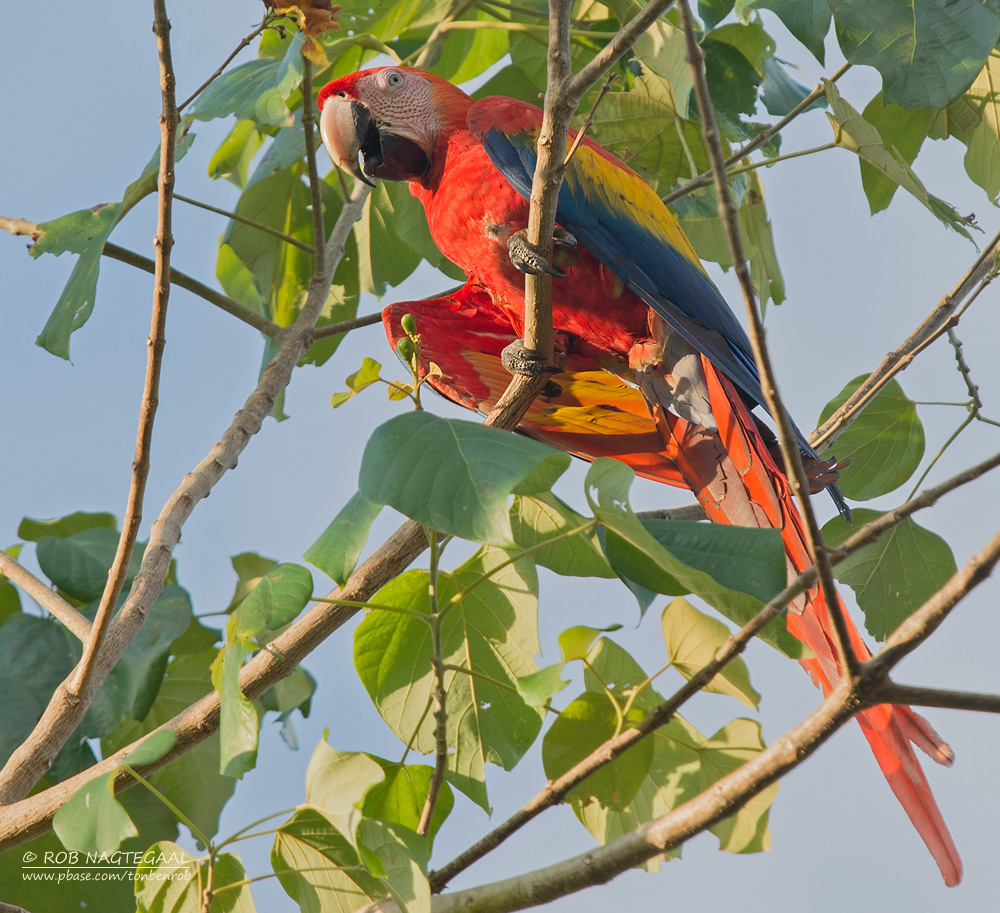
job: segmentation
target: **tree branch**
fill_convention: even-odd
[[[967,272],[953,289],[941,298],[924,320],[915,328],[899,347],[887,354],[877,368],[831,416],[809,437],[813,447],[829,448],[840,434],[889,380],[908,366],[918,354],[954,324],[956,311],[964,299],[992,281],[996,258],[1000,255],[1000,232],[990,242]]]
[[[1000,694],[951,690],[900,684],[888,679],[878,692],[879,703],[888,703],[992,713],[1000,713]]]
[[[315,253],[313,246],[268,225],[231,211],[226,210],[190,197],[175,193],[174,199],[215,214],[221,215],[233,221],[241,223],[274,237],[288,244],[311,254]]]
[[[382,313],[376,313],[346,320],[316,328],[312,335],[313,342],[326,338],[348,332],[355,329],[382,323]]]
[[[737,209],[729,188],[719,135],[704,68],[704,56],[698,43],[687,0],[678,0],[678,8],[686,40],[687,60],[693,76],[695,93],[702,122],[702,132],[711,163],[717,190],[719,216],[725,230],[736,274],[743,294],[750,327],[750,336],[767,407],[778,427],[780,445],[790,486],[800,505],[809,553],[818,572],[820,586],[834,628],[840,662],[847,674],[854,675],[860,663],[852,645],[844,612],[835,590],[830,563],[811,502],[810,492],[793,426],[781,399],[765,341],[765,334],[739,229]]]
[[[80,613],[47,585],[32,574],[7,553],[0,551],[0,574],[5,576],[31,596],[47,611],[61,622],[81,641],[86,643],[90,636],[92,626],[89,620]]]
[[[84,646],[82,657],[66,689],[69,701],[77,699],[86,692],[124,583],[141,523],[144,494],[149,471],[152,434],[158,400],[168,301],[170,290],[169,270],[172,245],[172,197],[174,182],[176,132],[179,120],[175,96],[175,83],[169,38],[170,25],[164,0],[153,0],[154,27],[158,51],[162,108],[160,119],[161,133],[159,172],[157,185],[158,201],[157,230],[155,238],[156,258],[150,334],[147,340],[147,362],[130,488],[118,544],[92,627],[91,635]]]
[[[314,277],[321,282],[325,272],[324,255],[324,246],[326,242],[322,196],[322,185],[319,178],[316,160],[316,144],[314,131],[316,126],[316,110],[313,98],[311,61],[303,54],[301,58],[303,67],[303,76],[301,82],[301,92],[303,100],[302,123],[305,139],[306,158],[309,181],[313,226],[313,235]]]
[[[837,82],[851,67],[851,63],[846,63],[827,80],[816,85],[810,93],[784,117],[773,125],[763,130],[752,139],[723,161],[727,169],[740,161],[752,152],[765,145],[792,121],[808,109],[818,100],[826,97],[826,84]],[[708,186],[713,180],[713,173],[710,168],[662,198],[663,202],[668,205],[698,189]]]
[[[56,690],[32,734],[12,755],[0,774],[0,803],[7,804],[22,799],[48,768],[53,758],[75,729],[96,692],[140,628],[150,607],[163,590],[163,581],[182,528],[198,501],[207,496],[226,471],[235,467],[237,459],[270,412],[278,393],[287,385],[296,364],[309,345],[313,326],[325,303],[333,271],[340,260],[349,231],[359,216],[369,188],[358,182],[349,202],[344,206],[324,251],[327,273],[321,281],[311,281],[306,301],[294,325],[282,330],[273,360],[263,369],[256,387],[217,444],[171,495],[151,529],[150,539],[129,595],[115,619],[95,669],[91,685],[78,701],[69,701],[65,681]]]

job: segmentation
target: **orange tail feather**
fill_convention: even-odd
[[[666,444],[666,452],[699,500],[711,521],[737,525],[781,528],[791,577],[811,566],[800,517],[794,505],[784,475],[775,464],[757,430],[756,425],[733,386],[702,356],[701,366],[717,428],[715,432],[676,416],[663,405],[650,404],[650,410]],[[950,764],[954,755],[926,720],[906,706],[878,705],[856,715],[887,782],[939,866],[947,886],[958,884],[962,874],[962,862],[911,745],[915,744],[939,763]],[[816,655],[801,661],[817,685],[827,694],[841,675],[831,620],[821,592],[816,587],[797,599],[787,613],[787,628]],[[854,650],[863,661],[872,655],[845,611]]]

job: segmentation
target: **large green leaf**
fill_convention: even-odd
[[[284,890],[304,911],[349,913],[388,894],[388,886],[364,867],[357,850],[326,813],[316,807],[301,807],[277,830],[271,854],[271,864]]]
[[[868,500],[896,489],[910,478],[922,459],[925,445],[923,429],[915,405],[905,394],[897,381],[891,380],[867,405],[851,425],[840,434],[833,449],[839,461],[851,460],[850,464],[841,470],[839,484],[845,494],[852,499]],[[824,408],[820,418],[820,425],[845,402],[867,375],[862,375],[853,380]]]
[[[678,714],[646,739],[653,742],[652,759],[646,776],[632,801],[621,811],[594,802],[573,804],[574,812],[595,838],[604,843],[666,813],[711,787],[719,778],[753,757],[764,748],[759,723],[745,719],[733,720],[708,739]],[[774,783],[733,815],[710,828],[719,840],[721,849],[731,852],[758,852],[770,849],[770,834],[767,828],[768,810],[779,788]],[[609,640],[602,638],[591,653],[585,679],[588,690],[597,691],[601,682],[614,683],[615,694],[624,695],[647,680],[647,675],[629,654]],[[647,686],[637,696],[634,706],[647,713],[662,702],[664,698]],[[650,871],[660,867],[656,858],[645,863]],[[679,848],[668,852],[668,858],[679,855]]]
[[[102,528],[117,529],[117,520],[111,513],[103,513],[76,512],[63,517],[46,520],[37,520],[27,517],[23,518],[18,528],[18,537],[27,541],[38,541],[46,536],[57,538],[67,538],[81,531],[93,528]]]
[[[514,540],[522,548],[533,548],[532,554],[536,563],[564,576],[587,576],[614,578],[616,574],[605,558],[596,534],[593,530],[573,535],[568,534],[586,524],[587,520],[549,491],[535,496],[515,496],[510,514]],[[560,536],[568,536],[558,541],[550,541]]]
[[[609,696],[602,691],[586,691],[564,708],[546,733],[542,744],[542,760],[547,778],[554,781],[623,729],[638,722],[645,714],[632,712],[620,725],[619,714]],[[644,780],[648,777],[653,755],[653,740],[648,738],[641,741],[615,760],[594,773],[568,793],[567,798],[575,803],[597,802],[604,808],[622,811],[633,801]]]
[[[312,593],[312,578],[310,572],[299,564],[283,563],[269,569],[233,613],[228,626],[230,639],[248,640],[281,628],[295,619],[308,602]]]
[[[401,824],[408,829],[415,831],[420,821],[434,769],[427,765],[406,765],[371,756],[385,771],[385,779],[369,788],[365,795],[362,810],[365,817]],[[454,806],[454,796],[448,782],[443,782],[428,829],[428,837],[431,842]]]
[[[682,598],[676,598],[664,610],[660,619],[671,666],[689,680],[711,661],[731,636],[730,630],[721,622],[699,611]],[[752,687],[746,665],[740,657],[734,657],[702,690],[730,695],[750,707],[757,708],[761,695]]]
[[[223,808],[235,789],[235,779],[220,773],[220,739],[218,734],[213,734],[187,750],[164,767],[147,775],[150,782],[197,826],[202,834],[211,839],[217,833],[219,817]],[[167,722],[212,690],[209,665],[216,651],[211,650],[172,659],[153,705],[142,720],[130,719],[112,733],[101,740],[102,753],[106,758]],[[136,819],[141,833],[143,825],[141,819]]]
[[[885,100],[911,109],[931,106],[942,108],[962,94],[978,73],[1000,37],[1000,11],[995,3],[981,0],[878,0],[838,0],[831,4],[839,43],[848,61],[854,64],[874,66],[882,74]]]
[[[210,883],[215,894],[210,913],[256,913],[245,868],[239,857],[230,853],[222,853],[216,858],[210,877],[208,859],[197,860],[176,843],[162,841],[149,848],[136,870],[135,899],[137,913],[198,913],[203,910],[202,902],[205,889]]]
[[[216,150],[208,165],[208,176],[214,179],[221,177],[227,179],[241,189],[245,186],[249,173],[249,164],[262,144],[265,137],[257,130],[253,120],[239,120],[228,136]]]
[[[907,109],[897,105],[884,103],[882,93],[878,93],[863,111],[863,118],[876,129],[886,148],[893,150],[906,165],[912,164],[935,119],[936,113],[932,108]],[[873,214],[883,210],[888,206],[899,185],[891,178],[868,162],[862,159],[860,165],[863,186]]]
[[[248,120],[261,126],[280,127],[291,126],[292,114],[279,87],[279,76],[283,71],[283,60],[258,59],[236,66],[215,79],[201,94],[196,101],[192,112],[197,119],[205,121],[235,115],[240,120]]]
[[[965,166],[969,177],[985,190],[990,199],[995,203],[1000,192],[1000,52],[992,51],[983,69],[976,78],[962,99],[980,118],[974,128],[960,133],[959,138],[967,147]]]
[[[972,236],[966,226],[972,224],[971,217],[963,217],[950,204],[928,192],[923,184],[900,154],[886,148],[876,128],[862,117],[851,105],[842,98],[833,83],[827,83],[827,98],[832,109],[827,114],[834,131],[836,144],[858,155],[860,160],[866,162],[911,194],[944,224],[972,241]],[[886,100],[892,100],[886,95]]]
[[[747,2],[740,0],[736,5],[737,12],[744,16],[750,8],[762,8],[771,10],[778,16],[789,31],[823,64],[825,60],[824,41],[830,27],[831,16],[829,0],[751,0]]]
[[[361,821],[358,831],[359,844],[377,855],[385,869],[385,879],[392,897],[399,906],[402,913],[431,913],[431,894],[426,874],[429,857],[428,841],[410,829],[395,824],[366,818]]]
[[[532,563],[522,560],[503,566],[508,560],[507,552],[486,547],[453,572],[440,575],[438,590],[439,607],[449,607],[442,624],[442,649],[445,663],[468,671],[449,671],[446,676],[450,780],[485,809],[487,804],[483,775],[487,761],[510,770],[531,745],[541,726],[540,716],[514,691],[517,677],[538,670],[533,659],[537,651],[537,580]],[[399,739],[425,754],[434,750],[434,719],[425,710],[433,692],[431,627],[419,618],[383,610],[371,611],[355,631],[354,658],[359,677],[386,723]],[[371,599],[374,604],[395,606],[422,614],[429,614],[428,572],[410,571],[388,584]],[[451,603],[452,597],[475,585],[459,602]]]
[[[360,495],[372,503],[389,505],[412,519],[434,529],[475,541],[504,545],[512,541],[507,499],[513,494],[534,494],[548,489],[569,464],[569,456],[530,439],[474,423],[437,417],[425,412],[411,412],[395,417],[377,428],[366,445],[359,478]]]
[[[381,506],[370,502],[359,493],[355,493],[317,540],[308,548],[303,557],[342,587],[354,569],[363,547],[367,540],[371,526],[381,510]]]
[[[509,47],[508,33],[494,16],[487,12],[473,8],[472,14],[462,19],[482,23],[482,27],[471,29],[457,29],[448,32],[439,56],[428,69],[455,84],[461,84],[481,74],[506,55]]]
[[[138,831],[125,809],[115,798],[113,788],[114,775],[110,774],[90,781],[78,790],[56,813],[52,820],[53,829],[66,848],[84,853],[113,854],[127,838],[138,836]]]
[[[4,763],[30,733],[40,718],[54,690],[73,668],[73,659],[66,631],[53,621],[19,613],[9,615],[0,628],[0,691],[6,696],[0,704],[0,762]]]
[[[0,855],[0,882],[3,886],[3,901],[33,911],[52,910],[53,898],[58,897],[58,909],[88,911],[122,911],[135,909],[134,886],[125,867],[114,873],[124,877],[106,878],[107,870],[99,867],[102,863],[87,865],[83,856],[71,871],[84,877],[63,880],[56,887],[55,880],[32,879],[28,876],[48,874],[58,875],[66,870],[66,866],[49,865],[47,873],[42,871],[46,859],[65,858],[57,855],[66,851],[56,834],[49,832]],[[160,800],[143,788],[132,788],[120,794],[118,800],[139,829],[138,837],[128,838],[120,845],[120,852],[129,856],[119,858],[138,858],[154,841],[175,839],[178,833],[177,824],[169,810]]]
[[[866,629],[878,640],[883,640],[942,586],[956,572],[956,563],[950,547],[941,537],[918,525],[909,518],[886,533],[876,542],[853,553],[835,568],[837,579],[851,587],[865,616]],[[838,517],[823,526],[823,534],[829,545],[838,545],[848,538],[856,528],[879,517],[879,512],[857,508],[854,512],[854,529]]]
[[[102,526],[86,529],[65,538],[45,536],[40,539],[37,546],[37,559],[43,573],[59,588],[81,602],[89,602],[101,599],[119,542],[119,532]],[[126,574],[125,591],[138,571],[144,551],[141,545],[134,550]]]
[[[136,180],[126,187],[122,202],[104,204],[65,215],[57,219],[39,224],[35,243],[29,251],[35,257],[47,252],[57,255],[67,251],[80,254],[79,259],[36,343],[54,355],[68,359],[70,336],[86,322],[93,310],[102,251],[115,226],[140,199],[156,191],[159,162],[159,147]],[[191,120],[186,118],[179,129],[175,157],[178,162],[185,155],[195,136],[187,132]]]

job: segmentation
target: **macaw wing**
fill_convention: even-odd
[[[764,403],[750,341],[723,297],[704,270],[696,254],[674,218],[650,187],[623,163],[586,137],[567,167],[557,206],[557,221],[723,372],[755,403]],[[536,161],[536,141],[542,113],[532,105],[495,96],[478,101],[470,111],[469,126],[497,168],[520,194],[528,200]]]
[[[565,370],[553,376],[547,390],[534,401],[518,430],[581,458],[613,457],[627,464],[641,476],[679,487],[687,487],[672,460],[664,451],[664,443],[653,422],[639,390],[626,379],[608,371],[591,358],[571,354]],[[403,314],[413,314],[420,337],[419,363],[432,389],[459,405],[486,415],[509,384],[510,375],[500,361],[501,350],[519,336],[485,291],[471,282],[439,298],[393,304],[383,309],[383,323],[393,349],[404,334],[400,324]],[[441,369],[442,375],[428,374],[432,362]]]

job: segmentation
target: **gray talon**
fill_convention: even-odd
[[[561,229],[555,229],[553,259],[557,266],[550,265],[527,240],[527,230],[521,230],[510,235],[507,242],[509,256],[512,263],[519,271],[533,275],[546,274],[559,278],[565,278],[567,274],[558,266],[572,266],[577,262],[579,255],[575,249],[577,242],[573,235]]]
[[[501,361],[506,370],[512,374],[522,375],[531,377],[546,373],[560,373],[560,368],[550,365],[533,351],[526,348],[521,340],[517,340],[504,348],[501,353]]]

